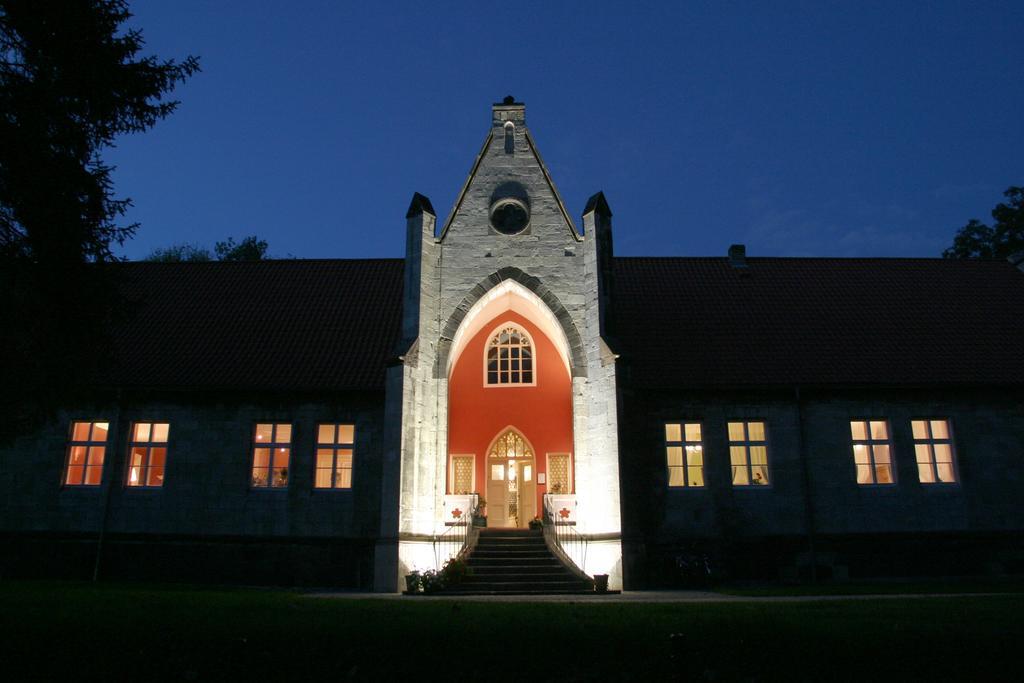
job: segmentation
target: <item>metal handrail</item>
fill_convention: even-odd
[[[461,517],[452,522],[446,522],[446,529],[440,534],[434,535],[432,539],[435,561],[435,567],[439,572],[448,560],[465,556],[475,543],[476,535],[474,520],[479,509],[479,498],[477,494],[473,494],[473,502],[472,509],[463,513]]]
[[[588,578],[592,578],[586,571],[588,539],[576,530],[574,521],[565,521],[553,508],[551,494],[545,494],[543,498],[544,503],[544,534],[549,546],[565,561],[570,564],[572,568]]]

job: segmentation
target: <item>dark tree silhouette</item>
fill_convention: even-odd
[[[258,239],[255,235],[246,237],[236,244],[230,236],[226,242],[216,242],[214,250],[218,259],[222,261],[257,261],[265,259],[268,246],[268,242]]]
[[[120,27],[131,15],[123,0],[0,0],[0,148],[3,157],[0,166],[0,243],[7,254],[21,255],[39,263],[112,260],[111,242],[122,242],[133,234],[135,225],[119,226],[114,221],[123,214],[130,201],[114,198],[110,169],[99,156],[120,134],[144,131],[175,110],[177,101],[162,101],[163,96],[199,68],[193,56],[181,62],[136,56],[143,46],[141,32]]]
[[[1003,259],[1024,253],[1024,187],[1014,187],[1007,188],[1004,194],[1008,201],[997,205],[991,212],[994,222],[990,227],[976,219],[971,220],[957,232],[952,246],[943,252],[945,258],[990,258]]]
[[[157,248],[144,258],[145,261],[154,262],[171,263],[178,262],[208,262],[213,260],[209,250],[194,244],[183,243],[161,248]]]
[[[253,235],[244,238],[237,244],[231,236],[225,241],[215,243],[214,255],[207,249],[194,244],[185,243],[172,245],[165,248],[159,248],[150,253],[144,260],[152,262],[207,262],[215,259],[221,261],[256,261],[268,259],[267,253],[268,243],[264,240],[259,240],[257,236]]]
[[[40,406],[59,404],[105,355],[104,337],[116,298],[106,263],[117,260],[111,246],[130,237],[138,226],[118,224],[130,202],[115,196],[110,168],[101,157],[119,135],[144,131],[173,112],[178,102],[163,99],[174,87],[199,69],[194,56],[179,62],[138,55],[144,45],[140,31],[123,26],[131,15],[123,0],[0,0],[0,295],[0,402],[10,409],[0,424],[9,427],[19,419],[38,415]]]

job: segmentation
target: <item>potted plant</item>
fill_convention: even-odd
[[[608,580],[609,576],[606,574],[594,574],[595,592],[601,594],[607,593],[608,587]]]
[[[426,570],[421,577],[421,584],[423,593],[428,594],[437,592],[443,589],[446,585],[444,573],[433,570]]]
[[[416,594],[420,592],[422,585],[422,576],[420,572],[416,570],[414,570],[406,575],[405,578],[407,590],[406,591],[407,594]]]
[[[543,519],[539,515],[536,516],[528,522],[529,529],[534,530],[539,530],[544,528]]]
[[[471,570],[465,560],[460,557],[448,559],[442,568],[441,573],[445,586],[457,584],[463,581],[465,577],[471,574]]]
[[[486,499],[478,494],[475,494],[477,502],[474,514],[473,525],[477,527],[487,527],[486,504]]]
[[[281,468],[275,473],[276,475],[273,481],[273,485],[276,487],[285,486],[287,485],[288,477],[288,468]]]

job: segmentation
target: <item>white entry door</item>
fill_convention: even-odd
[[[496,439],[487,456],[488,478],[487,505],[489,527],[525,527],[536,514],[536,472],[534,454],[524,439],[515,430],[509,429]]]

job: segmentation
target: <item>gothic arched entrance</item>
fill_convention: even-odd
[[[476,493],[485,500],[488,527],[526,527],[542,510],[544,493],[573,494],[574,452],[572,373],[568,345],[558,322],[535,296],[513,282],[489,290],[465,316],[452,342],[448,389],[447,479],[446,494],[454,496]]]

